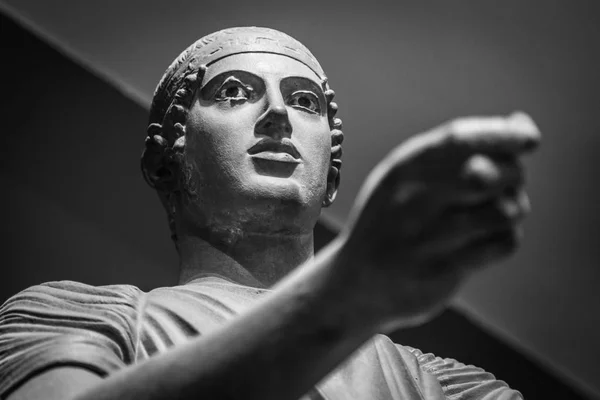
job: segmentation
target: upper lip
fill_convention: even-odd
[[[267,151],[278,153],[286,153],[297,159],[301,158],[300,154],[292,142],[287,138],[280,141],[275,140],[270,138],[264,138],[250,148],[247,152],[252,155]]]

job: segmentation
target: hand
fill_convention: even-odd
[[[524,190],[524,171],[520,158],[535,149],[540,141],[540,133],[531,118],[522,112],[506,117],[474,117],[457,119],[425,133],[413,137],[393,150],[371,172],[358,195],[348,225],[340,236],[343,244],[340,249],[340,275],[351,287],[353,299],[380,316],[381,326],[390,329],[422,323],[440,311],[467,275],[475,269],[508,256],[517,248],[522,234],[521,221],[531,208]]]

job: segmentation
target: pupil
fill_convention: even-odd
[[[303,107],[309,108],[310,104],[310,100],[308,98],[304,97],[300,97],[298,101],[299,105]]]
[[[233,97],[237,95],[238,91],[239,90],[235,87],[231,87],[226,90],[226,96],[231,97]]]

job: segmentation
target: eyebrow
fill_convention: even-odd
[[[201,87],[201,89],[205,88],[205,87],[210,85],[214,82],[220,80],[222,80],[232,75],[239,74],[250,75],[254,78],[263,81],[263,79],[258,76],[257,75],[247,71],[241,70],[228,70],[230,71],[225,71],[218,74],[213,77]]]
[[[288,76],[283,78],[282,77],[280,84],[285,82],[289,80],[298,80],[306,82],[312,89],[318,93],[318,94],[323,96],[323,100],[326,100],[323,88],[318,83],[311,79],[304,76]]]
[[[244,70],[228,70],[230,71],[225,71],[214,76],[210,80],[200,87],[200,91],[204,91],[210,88],[223,81],[227,78],[231,76],[235,76],[237,74],[248,75],[252,78],[260,81],[264,86],[265,83],[263,78],[251,72]],[[280,83],[290,79],[299,79],[307,81],[314,89],[324,96],[324,91],[320,84],[310,78],[303,76],[297,76],[285,76],[281,78]]]

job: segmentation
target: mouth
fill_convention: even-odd
[[[302,159],[299,152],[290,140],[286,138],[280,141],[277,141],[270,138],[265,138],[254,145],[248,150],[248,154],[254,158],[278,162],[298,164],[302,162]]]

